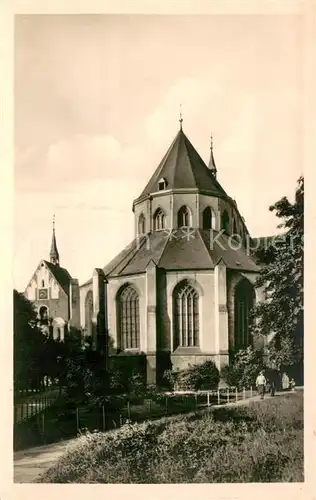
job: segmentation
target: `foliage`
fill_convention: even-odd
[[[104,355],[98,351],[93,349],[91,341],[90,343],[87,337],[83,345],[82,340],[82,334],[77,330],[72,328],[67,337],[67,342],[64,343],[62,357],[63,362],[62,364],[64,372],[63,375],[69,400],[77,404],[89,401],[94,402],[107,393],[107,387],[108,375],[106,371],[106,364]]]
[[[278,369],[283,369],[291,365],[301,365],[303,360],[303,259],[304,203],[304,179],[302,176],[298,181],[294,204],[285,197],[270,207],[282,221],[278,227],[284,228],[284,236],[275,239],[274,243],[265,251],[261,250],[259,256],[264,263],[256,287],[263,287],[267,300],[256,305],[253,312],[254,322],[254,332],[265,335],[274,334],[273,338],[270,340],[267,351],[267,358],[270,365]]]
[[[87,377],[87,373],[83,370],[82,359],[83,354],[82,345],[82,331],[71,326],[65,334],[65,341],[61,342],[52,338],[44,334],[38,324],[37,314],[34,305],[21,293],[14,290],[14,379],[16,388],[41,387],[45,376],[62,385],[68,384],[69,393],[77,386],[77,391],[81,390],[82,386],[82,378]]]
[[[34,387],[38,387],[39,383],[43,376],[43,370],[44,366],[42,356],[45,344],[46,338],[37,326],[36,312],[32,303],[21,293],[14,290],[13,294],[14,304],[14,326],[14,381],[15,389]]]
[[[180,390],[200,390],[213,389],[217,388],[220,379],[219,372],[214,362],[210,360],[203,363],[190,366],[186,369],[177,371],[165,370],[164,377],[170,388]]]
[[[255,386],[256,378],[261,370],[265,368],[264,360],[262,351],[256,350],[250,346],[248,348],[238,351],[235,355],[230,365],[223,367],[221,371],[221,376],[229,386],[236,386],[240,389],[253,387]]]
[[[140,396],[144,394],[146,389],[145,382],[146,360],[144,355],[122,356],[113,356],[108,359],[108,366],[106,366],[106,359],[104,355],[97,350],[93,350],[91,346],[86,344],[84,350],[81,346],[73,347],[62,356],[65,361],[65,380],[67,389],[67,393],[70,400],[79,404],[84,402],[104,404],[107,404],[109,396],[116,395],[120,395],[128,393],[131,398]]]
[[[146,386],[145,382],[146,370],[146,360],[145,355],[141,354],[129,355],[131,356],[125,355],[112,357],[109,361],[109,390],[112,394],[127,393],[134,395],[139,395],[144,393]]]
[[[198,483],[303,481],[303,404],[301,394],[295,393],[289,396],[268,400],[258,403],[250,403],[249,407],[222,408],[202,414],[150,421],[139,424],[127,424],[117,430],[104,433],[89,433],[80,437],[58,462],[43,475],[39,482],[56,483]]]

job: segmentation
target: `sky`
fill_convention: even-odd
[[[186,15],[18,15],[15,20],[14,90],[15,94],[15,197],[13,285],[23,292],[41,258],[49,259],[53,213],[56,219],[56,233],[61,265],[82,283],[91,277],[94,267],[102,267],[134,238],[132,203],[140,194],[179,129],[179,108],[182,103],[184,131],[204,160],[208,163],[212,133],[219,181],[227,193],[234,198],[252,236],[277,234],[278,220],[268,207],[285,195],[293,199],[297,179],[302,174],[303,84],[302,80],[303,40],[301,19],[293,15]]]

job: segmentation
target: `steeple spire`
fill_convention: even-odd
[[[217,170],[213,154],[213,137],[211,134],[211,144],[210,149],[211,153],[210,154],[210,158],[209,162],[208,167],[212,173],[215,178],[216,178],[217,174]]]
[[[179,120],[180,126],[180,130],[182,130],[183,117],[182,116],[182,104],[180,104],[180,116]]]
[[[53,217],[53,230],[51,247],[50,254],[50,262],[55,265],[58,266],[59,266],[59,254],[57,248],[55,233],[55,214]]]

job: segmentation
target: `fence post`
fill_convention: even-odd
[[[227,386],[227,403],[229,403],[229,389]]]
[[[103,430],[105,430],[105,413],[104,404],[102,407],[102,416],[103,426]]]
[[[26,417],[28,420],[29,416],[29,404],[27,401],[26,406]]]
[[[210,404],[210,395],[208,391],[207,393],[207,405],[209,408]]]
[[[220,403],[220,392],[218,388],[217,393],[218,406]]]
[[[198,405],[197,402],[198,396],[196,392],[195,395],[195,408],[196,410]]]
[[[128,399],[127,404],[127,412],[128,418],[130,421],[130,402]]]
[[[76,411],[76,418],[77,432],[79,429],[79,409],[77,406]]]
[[[237,385],[235,389],[236,403],[238,400],[238,394]]]
[[[251,385],[250,390],[250,396],[251,398],[253,394],[253,390]]]
[[[149,399],[149,414],[151,414],[152,408],[152,399]]]
[[[168,412],[168,398],[166,395],[165,400],[165,405],[166,415]]]
[[[243,388],[243,400],[247,399],[246,398],[246,391],[244,386]]]
[[[42,428],[43,440],[45,444],[45,414],[43,411],[42,416]]]

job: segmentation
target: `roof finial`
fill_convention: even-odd
[[[53,231],[55,231],[55,213],[53,216]]]
[[[182,104],[180,104],[180,116],[179,120],[180,124],[180,130],[182,130],[183,117],[182,116]]]
[[[210,148],[212,152],[213,150],[213,136],[211,132],[211,136],[210,140],[211,138],[211,143]]]

